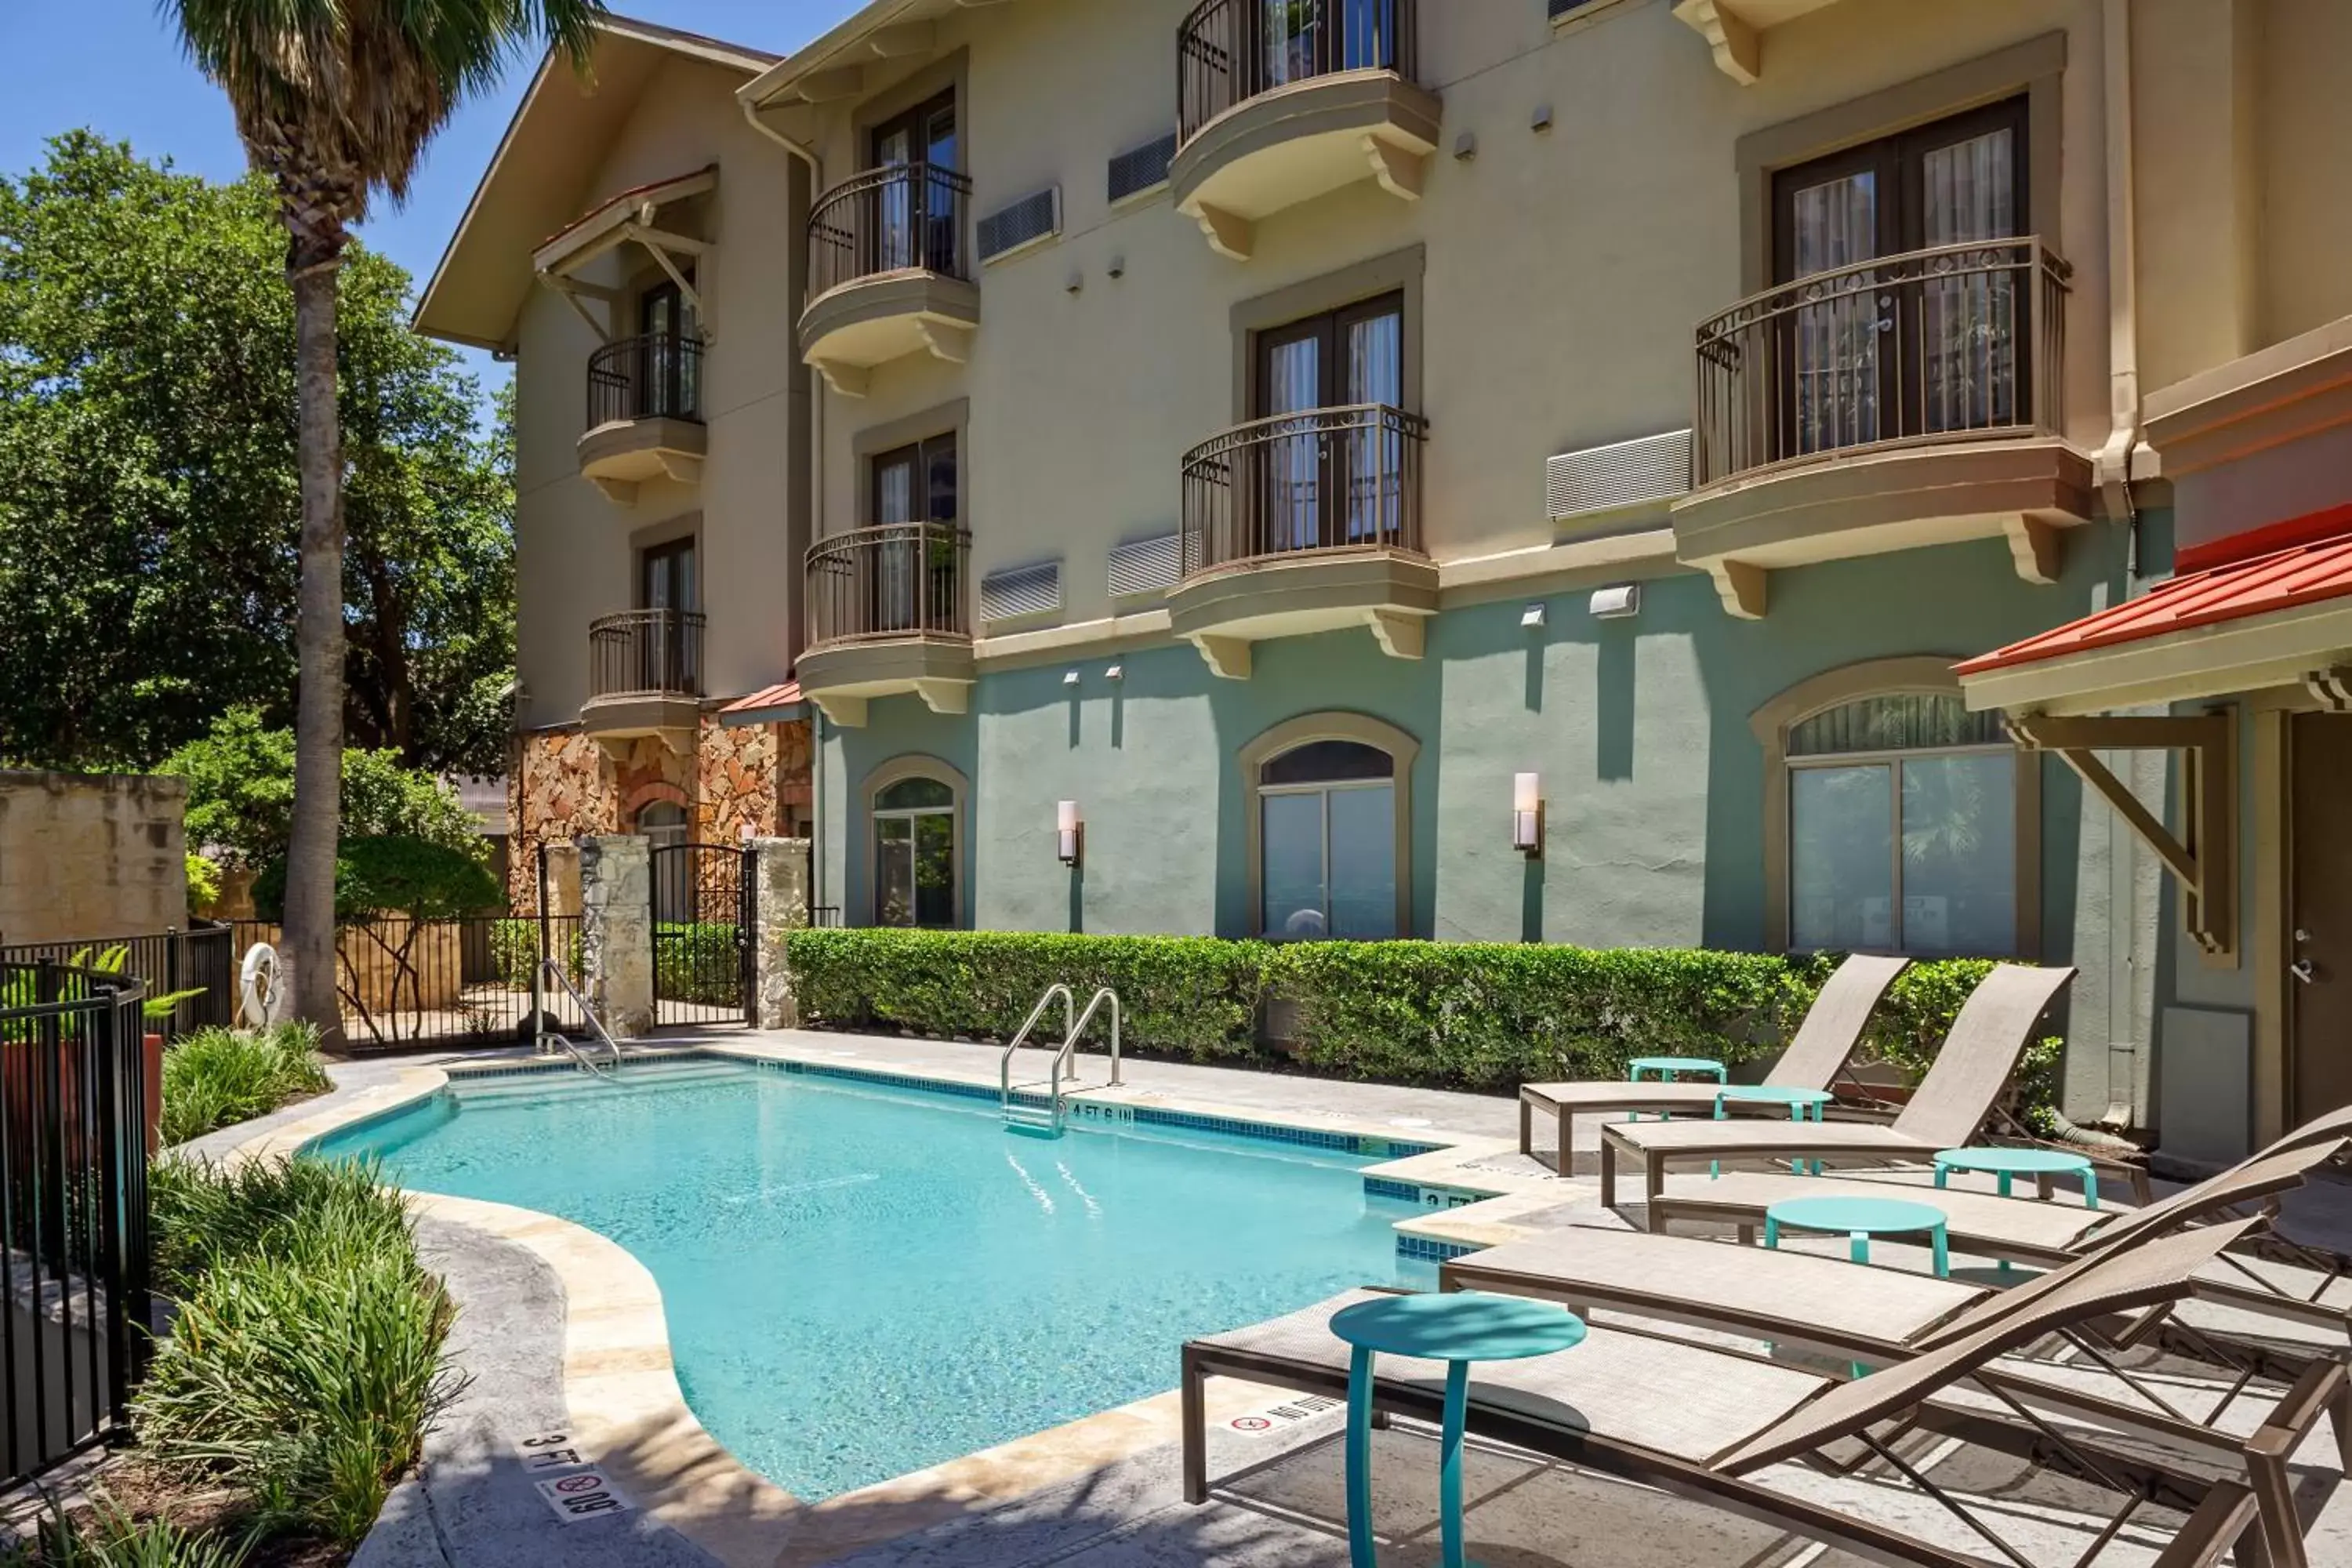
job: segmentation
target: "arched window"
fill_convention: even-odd
[[[1367,740],[1305,737],[1255,762],[1250,783],[1255,792],[1257,916],[1263,934],[1275,939],[1380,940],[1402,934],[1405,909],[1400,780],[1411,761]]]
[[[1793,950],[1882,951],[1925,956],[2011,956],[2021,952],[2020,757],[1992,713],[1970,713],[1957,692],[1906,692],[1860,697],[1811,711],[1785,727],[1787,945]]]
[[[649,841],[656,921],[668,922],[693,921],[697,910],[691,855],[660,853],[688,844],[690,837],[687,809],[673,802],[656,800],[640,806],[635,815],[635,830]]]
[[[958,922],[956,792],[951,784],[935,777],[906,776],[876,790],[872,800],[874,921],[878,926],[953,928]]]

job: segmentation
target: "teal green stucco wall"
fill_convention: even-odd
[[[1220,681],[1187,646],[987,674],[963,716],[933,715],[911,697],[876,700],[863,730],[826,729],[827,897],[860,923],[871,907],[860,854],[847,852],[856,783],[890,758],[919,752],[943,759],[972,779],[966,850],[971,922],[996,929],[1248,933],[1251,928],[1239,749],[1273,724],[1333,708],[1374,715],[1421,741],[1412,787],[1413,933],[1444,939],[1759,947],[1764,942],[1763,757],[1748,716],[1776,694],[1816,674],[1863,660],[1920,654],[1968,657],[2087,612],[2121,564],[2120,532],[2097,526],[2077,533],[2060,585],[2022,584],[2000,542],[1938,547],[1773,574],[1769,616],[1748,623],[1727,616],[1706,579],[1687,573],[1646,583],[1637,618],[1595,621],[1583,591],[1548,597],[1545,626],[1522,627],[1523,599],[1449,611],[1432,623],[1423,660],[1389,659],[1363,629],[1257,644],[1252,680]],[[2085,936],[2082,900],[2105,887],[2080,864],[2082,801],[2072,776],[2052,764],[2043,771],[2043,956],[2065,961]],[[1548,808],[1548,858],[1531,865],[1507,843],[1511,774],[1539,772]],[[1085,868],[1074,876],[1054,856],[1055,805],[1080,801],[1087,835]]]

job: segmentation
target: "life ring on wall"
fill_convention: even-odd
[[[268,1027],[281,1020],[281,963],[272,945],[257,942],[245,953],[240,969],[241,1021],[250,1027]]]

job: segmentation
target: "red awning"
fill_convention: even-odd
[[[768,687],[725,706],[719,711],[721,724],[747,725],[798,717],[797,708],[804,699],[800,684],[793,680]]]
[[[2245,619],[2352,594],[2352,532],[2175,578],[2144,595],[1956,666],[1963,677],[2043,661],[2194,628]]]

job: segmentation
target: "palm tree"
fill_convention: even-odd
[[[509,58],[544,39],[584,71],[604,0],[158,0],[165,15],[176,16],[188,56],[229,97],[251,163],[272,180],[289,241],[286,268],[295,306],[300,506],[296,778],[284,925],[297,1012],[340,1042],[333,911],[344,699],[343,531],[336,345],[338,275],[350,232],[377,192],[401,203],[424,148],[464,96],[493,87]]]

